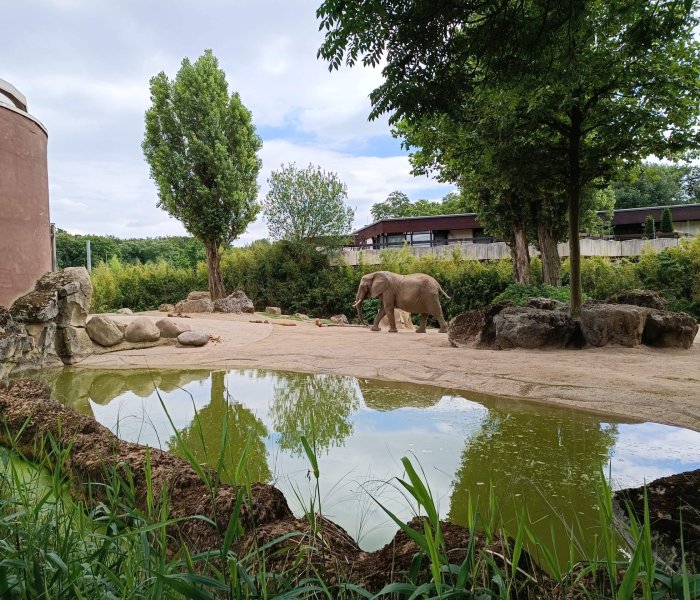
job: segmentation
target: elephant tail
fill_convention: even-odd
[[[438,284],[439,290],[446,298],[451,299],[451,297],[446,293],[442,287]]]

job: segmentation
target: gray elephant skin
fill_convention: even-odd
[[[381,305],[372,325],[371,330],[380,331],[378,324],[386,313],[390,326],[389,332],[397,332],[395,320],[394,309],[398,308],[408,312],[421,315],[420,326],[416,329],[416,333],[425,333],[428,316],[433,315],[439,322],[441,333],[445,333],[447,329],[447,324],[444,318],[439,298],[440,293],[450,298],[435,279],[428,275],[419,273],[407,275],[402,275],[386,271],[378,271],[364,276],[359,284],[354,305],[357,310],[359,319],[363,323],[362,303],[367,298],[381,298]]]

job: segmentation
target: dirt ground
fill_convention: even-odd
[[[581,350],[539,351],[521,349],[501,351],[452,348],[445,335],[429,329],[425,335],[403,330],[392,334],[355,326],[317,327],[313,320],[307,322],[283,319],[268,319],[271,323],[251,323],[268,318],[260,315],[193,314],[186,320],[194,330],[206,331],[222,340],[199,348],[168,346],[95,355],[80,363],[81,367],[110,368],[124,367],[177,368],[256,368],[333,374],[428,384],[470,392],[475,399],[480,395],[512,398],[573,407],[632,420],[660,422],[700,431],[700,332],[689,350],[611,347]],[[167,315],[157,312],[142,313],[155,321]],[[129,322],[134,316],[109,315],[120,321]]]

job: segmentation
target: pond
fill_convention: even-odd
[[[443,517],[467,526],[477,505],[483,513],[490,502],[509,529],[525,505],[536,534],[562,556],[569,556],[569,526],[585,554],[597,533],[596,482],[601,472],[610,477],[614,488],[637,486],[659,477],[700,467],[700,433],[652,423],[626,423],[581,412],[527,402],[479,397],[443,388],[330,375],[314,375],[256,370],[210,371],[173,371],[65,369],[48,377],[55,398],[82,413],[92,415],[124,440],[179,452],[173,425],[200,461],[215,466],[220,460],[222,428],[226,423],[228,440],[223,452],[224,479],[231,478],[244,447],[250,441],[247,476],[252,480],[272,483],[283,491],[294,513],[301,514],[314,486],[300,436],[315,440],[319,462],[323,514],[344,527],[366,551],[379,548],[394,535],[396,528],[372,497],[406,520],[411,518],[413,509],[399,491],[395,478],[404,475],[400,459],[407,455],[423,472]]]

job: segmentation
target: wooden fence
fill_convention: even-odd
[[[580,240],[581,256],[602,256],[612,258],[635,257],[640,256],[643,250],[648,249],[658,252],[668,248],[678,246],[679,238],[659,238],[651,240],[634,239],[621,241],[584,238]],[[510,258],[510,251],[507,245],[502,242],[488,244],[474,243],[451,244],[440,246],[406,246],[405,250],[417,257],[428,255],[446,259],[450,259],[457,255],[467,259],[484,261]],[[379,264],[381,253],[394,250],[352,249],[344,249],[333,262],[336,264],[343,263],[353,266],[363,263],[372,265]],[[560,243],[558,247],[560,256],[564,258],[569,256],[569,248],[567,243]],[[539,252],[531,245],[530,250],[531,256],[538,256]]]

